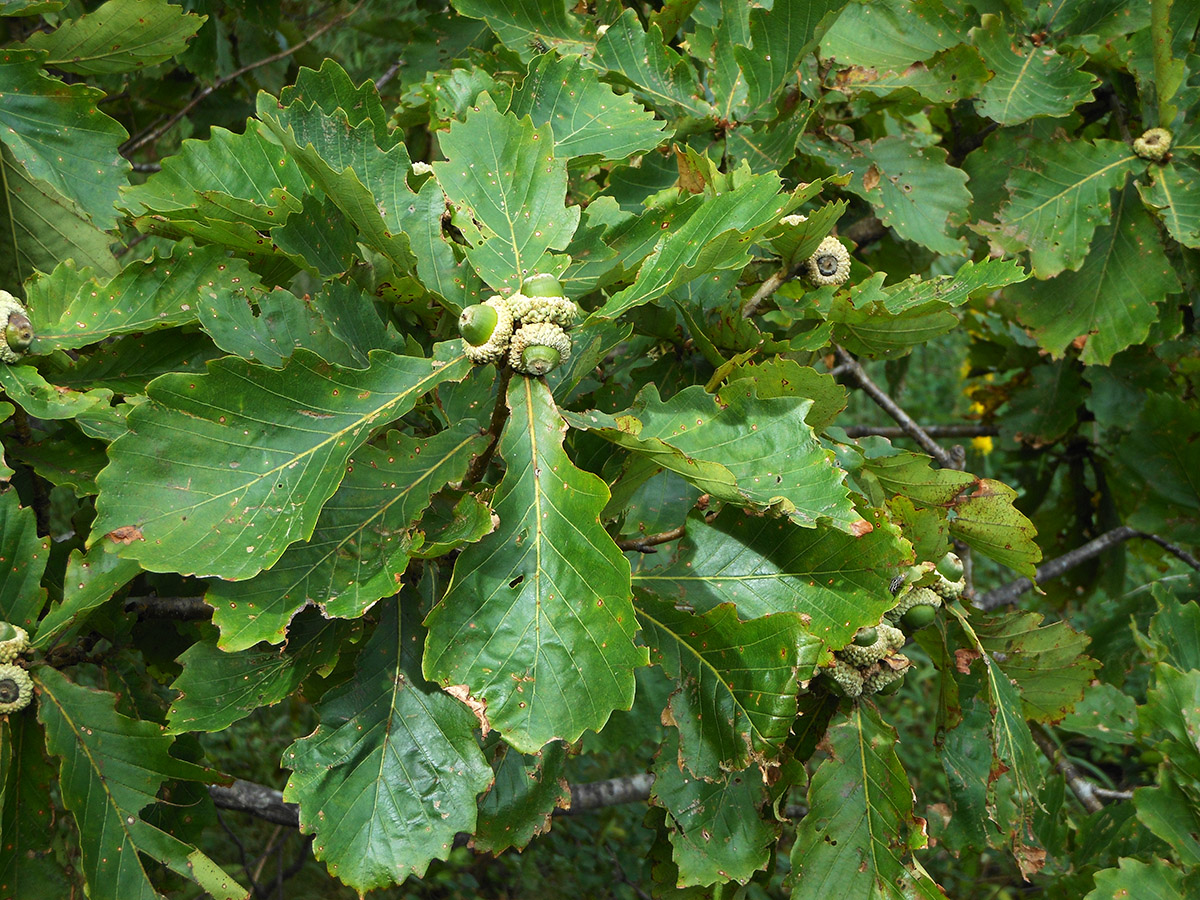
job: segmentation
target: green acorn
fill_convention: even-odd
[[[561,298],[565,296],[559,280],[552,273],[538,273],[528,277],[522,282],[520,293],[531,298]]]
[[[16,298],[6,291],[0,290],[0,323],[4,323],[4,332],[3,339],[0,343],[0,359],[9,364],[18,362],[31,345],[34,337],[33,330],[25,308]]]
[[[507,302],[497,294],[483,303],[469,306],[463,310],[459,320],[459,332],[463,339],[463,348],[466,355],[477,364],[499,363],[508,351],[510,338],[513,332],[513,318]]]
[[[523,325],[514,332],[509,346],[509,362],[514,370],[528,375],[542,376],[570,359],[571,343],[569,338],[560,326],[551,322],[543,322]]]
[[[899,624],[907,613],[914,608],[920,606],[925,606],[935,610],[942,605],[942,600],[935,591],[927,587],[906,585],[899,595],[899,601],[896,606],[884,614],[888,621],[894,624]],[[922,613],[917,615],[917,619],[926,614]]]
[[[964,567],[962,561],[957,555],[952,552],[948,552],[936,565],[937,570],[940,575],[949,581],[954,582],[962,578],[964,574]]]
[[[860,647],[869,647],[876,643],[878,639],[878,632],[876,628],[872,627],[859,628],[853,639],[853,643]]]
[[[6,622],[0,622],[0,664],[8,664],[27,651],[30,646],[27,633],[24,629]]]
[[[0,715],[10,714],[19,711],[29,705],[33,695],[33,683],[29,676],[23,668],[9,664],[2,664],[0,668]]]
[[[903,632],[883,621],[877,628],[863,629],[875,633],[877,639],[868,645],[858,644],[857,635],[854,642],[837,652],[836,656],[859,668],[867,667],[881,660],[904,645],[906,639]]]
[[[911,631],[918,630],[932,623],[936,617],[936,608],[930,605],[921,604],[914,606],[902,615],[901,623],[906,630]]]

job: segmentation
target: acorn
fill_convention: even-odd
[[[16,363],[32,344],[34,335],[31,323],[25,308],[16,298],[6,291],[0,290],[0,322],[4,322],[4,339],[0,343],[0,359],[7,363]]]
[[[930,605],[921,604],[914,606],[903,614],[901,618],[901,623],[906,630],[911,631],[918,630],[932,623],[936,617],[936,608]]]
[[[946,579],[952,582],[957,581],[963,577],[964,573],[964,566],[961,559],[954,552],[948,552],[937,563],[936,568],[939,574]]]
[[[0,715],[10,714],[19,711],[29,705],[33,695],[33,684],[27,672],[19,666],[4,663],[0,668]]]
[[[561,298],[565,296],[559,280],[552,273],[538,273],[530,276],[523,280],[520,291],[524,295],[531,298]]]
[[[899,624],[910,610],[920,606],[929,607],[933,613],[943,602],[936,592],[928,587],[907,585],[899,594],[899,602],[895,607],[885,613],[885,619],[894,624]],[[927,614],[919,612],[912,621],[917,621]],[[910,629],[917,626],[905,625]],[[932,621],[932,613],[928,619]]]
[[[466,307],[461,313],[458,325],[465,353],[475,363],[484,364],[502,361],[507,352],[513,329],[513,318],[506,300],[496,294],[483,303]]]
[[[575,303],[565,297],[560,283],[556,277],[549,273],[539,273],[528,277],[523,282],[519,292],[510,297],[508,301],[515,320],[522,324],[532,324],[551,322],[566,328],[573,324],[578,314],[578,308]]]
[[[868,647],[874,644],[878,639],[878,632],[876,628],[872,627],[859,628],[853,639],[853,643],[860,647]]]
[[[0,620],[0,664],[8,664],[24,653],[28,651],[30,646],[27,632],[22,628]]]
[[[848,251],[836,238],[829,236],[822,241],[815,252],[803,265],[807,277],[814,285],[841,285],[850,279],[850,256]]]
[[[822,669],[823,674],[833,682],[832,688],[833,692],[850,698],[858,697],[863,691],[863,677],[858,669],[842,660],[835,657],[833,665],[828,668]]]
[[[509,346],[509,362],[514,370],[528,375],[542,376],[570,359],[571,343],[563,328],[551,321],[524,325],[514,332]]]
[[[907,640],[902,631],[883,621],[877,628],[862,629],[875,634],[876,640],[868,644],[859,644],[857,634],[855,640],[835,655],[854,666],[861,668],[874,664],[902,647]]]

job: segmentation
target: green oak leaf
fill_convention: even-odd
[[[591,318],[614,319],[631,308],[656,300],[672,289],[711,271],[741,269],[750,261],[750,249],[758,238],[799,205],[798,194],[782,194],[779,176],[773,172],[752,176],[747,169],[737,189],[725,191],[705,200],[678,228],[667,231],[641,265],[633,284],[612,296]]]
[[[177,659],[184,669],[170,686],[180,693],[167,712],[170,733],[194,731],[219,732],[262,707],[274,705],[292,694],[314,670],[332,668],[337,661],[342,644],[352,631],[350,624],[314,615],[302,616],[291,630],[285,647],[244,650],[230,653],[220,650],[213,634],[193,644]]]
[[[36,271],[49,272],[63,260],[72,259],[81,266],[89,266],[111,275],[119,268],[109,248],[112,238],[94,224],[83,209],[48,183],[32,176],[15,159],[8,147],[0,142],[0,266],[12,274],[12,282],[24,282]]]
[[[613,77],[632,87],[641,100],[671,119],[681,114],[699,119],[715,118],[716,110],[705,97],[705,92],[694,69],[688,61],[668,45],[659,26],[651,23],[648,31],[644,30],[635,10],[626,9],[596,42],[592,62]]]
[[[288,105],[266,94],[259,94],[257,116],[286,150],[286,157],[297,164],[307,179],[311,180],[358,231],[363,243],[402,270],[409,268],[413,258],[403,224],[414,196],[406,180],[412,164],[403,143],[395,144],[385,151],[376,144],[376,124],[366,117],[354,125],[345,109],[339,107],[327,112],[316,102],[309,104],[305,96],[298,96]]]
[[[1200,171],[1184,162],[1172,163],[1151,167],[1152,182],[1149,186],[1138,183],[1138,190],[1144,202],[1157,212],[1173,238],[1185,246],[1200,250]]]
[[[725,386],[715,398],[698,385],[679,392],[662,402],[654,385],[646,385],[629,410],[611,416],[597,410],[565,416],[574,427],[587,429],[676,473],[715,498],[773,509],[800,525],[811,528],[823,519],[852,534],[869,527],[851,504],[843,473],[836,465],[830,452],[821,446],[806,420],[812,402],[798,397],[759,398],[754,382],[742,381]]]
[[[46,65],[67,72],[90,75],[130,72],[164,62],[185,50],[188,42],[209,17],[191,14],[165,0],[110,0],[98,8],[77,18],[65,20],[55,30],[32,34],[24,46],[47,52]]]
[[[542,380],[514,376],[508,390],[509,417],[501,437],[500,454],[508,466],[491,505],[500,522],[496,531],[461,551],[446,595],[427,617],[429,632],[424,662],[425,675],[445,686],[464,685],[483,704],[492,727],[521,752],[534,752],[553,739],[576,741],[585,729],[600,730],[614,709],[629,709],[633,701],[635,667],[647,664],[647,652],[632,643],[637,624],[630,598],[629,565],[598,520],[610,494],[598,477],[577,468],[561,447],[566,426]]]
[[[69,85],[45,75],[41,67],[45,61],[44,52],[9,48],[0,59],[0,141],[10,150],[15,160],[34,178],[44,181],[81,210],[102,231],[113,227],[117,218],[114,206],[119,188],[125,183],[131,165],[118,153],[118,144],[128,136],[121,124],[98,110],[96,104],[104,93],[81,83]]]
[[[468,259],[489,286],[506,294],[515,291],[548,251],[566,247],[579,222],[580,207],[565,207],[566,161],[555,156],[552,126],[534,127],[531,121],[500,112],[490,96],[485,93],[463,123],[454,123],[448,132],[439,134],[439,145],[447,161],[433,163],[434,173],[450,201],[474,223],[479,235],[466,250]]]
[[[108,540],[94,545],[85,553],[75,549],[69,557],[63,582],[63,595],[61,601],[53,605],[37,626],[37,631],[30,641],[35,648],[47,648],[82,625],[88,613],[113,597],[114,593],[135,577],[141,570],[136,562],[118,557],[112,552]]]
[[[529,115],[536,129],[548,123],[554,134],[554,157],[598,157],[608,160],[622,160],[634,154],[653,150],[663,139],[663,124],[634,101],[630,95],[617,95],[608,85],[600,83],[594,70],[587,68],[580,57],[558,57],[545,53],[533,63],[521,86],[514,92],[508,110],[519,118]]]
[[[130,433],[110,446],[110,463],[97,479],[100,489],[93,537],[112,532],[124,542],[119,555],[137,559],[146,569],[245,579],[274,564],[289,544],[310,538],[321,508],[342,480],[346,462],[374,429],[407,412],[423,394],[443,381],[461,379],[471,366],[464,356],[429,360],[374,351],[366,370],[342,369],[300,349],[277,371],[231,357],[213,361],[205,375],[175,374],[156,379],[147,390],[150,402],[139,405],[129,416]],[[460,348],[443,344],[440,349],[453,354]],[[224,448],[215,458],[211,449]]]
[[[858,538],[829,528],[803,529],[784,519],[756,516],[728,507],[710,521],[695,512],[688,517],[686,537],[681,539],[674,557],[660,566],[647,565],[656,559],[650,556],[633,575],[633,585],[685,604],[702,615],[723,603],[734,603],[742,620],[751,620],[776,613],[796,613],[808,618],[807,629],[833,650],[847,645],[861,625],[874,625],[895,602],[888,588],[895,569],[909,559],[907,545],[896,530],[876,516],[875,529]]]
[[[821,55],[854,66],[902,71],[911,64],[924,61],[959,44],[964,31],[962,15],[956,7],[937,0],[875,0],[875,2],[849,4],[822,40]]]
[[[139,811],[155,801],[160,786],[169,778],[209,784],[215,777],[208,769],[170,756],[172,740],[156,723],[128,718],[115,710],[116,696],[74,684],[54,668],[42,665],[30,672],[38,689],[38,717],[46,730],[46,748],[61,759],[59,783],[62,800],[79,827],[82,871],[93,900],[158,900],[161,896],[152,884],[150,870],[141,857],[142,852],[195,883],[218,900],[243,900],[250,894],[201,852],[139,817]]]
[[[951,469],[931,469],[929,458],[907,451],[898,451],[864,460],[865,475],[876,481],[888,499],[898,496],[910,498],[918,508],[938,507],[954,513],[949,522],[950,534],[992,558],[1031,578],[1035,575],[1035,563],[1041,560],[1041,552],[1034,540],[1036,531],[1030,520],[1012,505],[1017,492],[1003,483]]]
[[[36,336],[29,352],[43,355],[59,349],[77,349],[118,335],[179,326],[197,321],[201,297],[213,302],[227,295],[244,296],[258,281],[242,260],[228,257],[221,248],[176,246],[170,255],[160,256],[156,250],[149,259],[133,261],[112,279],[92,277],[90,270],[78,271],[69,261],[61,264],[50,274],[35,279],[28,287],[27,304]]]
[[[976,111],[1004,125],[1014,125],[1039,116],[1063,117],[1072,112],[1077,105],[1091,99],[1093,90],[1098,84],[1096,77],[1080,70],[1087,57],[1059,53],[1047,43],[1037,47],[1027,38],[1013,38],[1000,16],[984,14],[979,26],[971,29],[970,35],[993,76],[981,89]]]
[[[553,49],[561,55],[591,53],[592,44],[588,31],[590,18],[580,19],[564,0],[454,0],[453,6],[463,16],[484,20],[506,46],[518,54],[525,60]]]
[[[847,0],[800,0],[800,2],[779,2],[769,10],[758,7],[749,10],[749,41],[733,45],[732,54],[746,83],[748,104],[751,118],[763,117],[759,111],[772,105],[782,87],[796,74],[801,57],[812,50],[838,18]]]
[[[945,896],[922,868],[904,862],[909,852],[926,846],[925,822],[913,815],[913,791],[894,749],[897,739],[896,730],[885,722],[872,704],[855,704],[846,720],[831,727],[825,738],[831,755],[819,765],[807,791],[810,813],[801,820],[792,850],[792,900],[826,900],[831,896],[895,900],[940,900]]]
[[[937,253],[960,256],[966,243],[956,235],[958,221],[972,201],[966,186],[967,176],[962,170],[947,164],[947,152],[939,147],[917,147],[901,136],[887,136],[874,142],[858,141],[851,145],[822,141],[802,142],[801,149],[818,156],[839,171],[849,171],[853,176],[846,189],[860,196],[872,205],[883,223],[894,228],[899,236],[922,245]]]
[[[0,559],[20,561],[20,565],[0,566],[0,620],[22,627],[31,635],[35,633],[39,616],[46,601],[47,591],[40,583],[49,557],[50,539],[38,537],[36,520],[33,509],[21,506],[17,491],[10,489],[0,493]]]
[[[1018,304],[1017,314],[1021,321],[1032,327],[1040,345],[1057,357],[1063,355],[1071,344],[1082,345],[1080,357],[1086,365],[1107,365],[1116,353],[1145,339],[1159,315],[1156,305],[1181,288],[1160,241],[1155,236],[1154,220],[1128,187],[1117,196],[1111,224],[1099,230],[1078,272],[1066,272],[1051,281],[1030,280],[1013,288],[1008,296]]]
[[[292,770],[283,799],[299,803],[301,833],[315,834],[314,855],[325,862],[331,874],[361,893],[402,882],[411,874],[423,877],[431,860],[448,858],[456,833],[475,831],[476,797],[492,783],[493,775],[474,736],[476,720],[467,707],[426,681],[420,674],[421,630],[413,611],[396,609],[403,598],[384,607],[380,622],[357,657],[353,676],[325,694],[317,706],[321,724],[312,735],[297,741],[284,753],[283,764]]]
[[[1108,222],[1112,212],[1111,190],[1121,188],[1128,175],[1144,165],[1123,142],[1102,140],[1096,142],[1049,140],[1032,144],[1022,166],[1013,169],[1005,184],[1011,198],[996,212],[996,223],[984,223],[974,228],[1001,248],[1012,253],[1028,250],[1034,274],[1041,278],[1049,278],[1066,269],[1077,270],[1084,262],[1097,227]]]
[[[421,440],[390,430],[383,445],[365,445],[354,452],[340,485],[321,511],[311,537],[289,547],[271,568],[244,582],[212,581],[205,600],[214,607],[213,621],[221,630],[220,646],[227,651],[246,649],[261,641],[277,643],[284,639],[290,621],[303,607],[314,603],[329,617],[357,618],[375,602],[396,592],[411,555],[415,522],[435,492],[448,482],[461,480],[472,458],[483,452],[488,440],[473,423],[463,423]]]
[[[112,398],[112,393],[109,389],[98,388],[82,392],[62,388],[47,381],[34,365],[0,365],[0,386],[11,400],[31,415],[43,419],[73,419],[85,413],[108,407]]]
[[[978,96],[982,86],[991,76],[978,51],[969,45],[960,44],[937,53],[926,61],[914,62],[902,68],[881,68],[854,66],[837,74],[837,88],[846,92],[868,92],[882,97],[907,88],[933,103],[948,104]]]
[[[1042,626],[1042,614],[1030,612],[1016,612],[998,616],[976,625],[976,632],[983,646],[996,658],[1005,659],[1004,669],[1019,690],[1026,718],[1042,722],[1056,722],[1072,709],[1082,696],[1101,663],[1083,654],[1091,638],[1073,630],[1064,621]]]
[[[722,774],[718,780],[712,782],[688,775],[676,762],[675,741],[669,739],[664,745],[655,764],[651,803],[667,809],[672,858],[678,869],[676,887],[687,887],[728,881],[747,882],[755,872],[765,867],[770,858],[770,845],[776,838],[777,825],[764,819],[762,812],[767,800],[762,777],[756,769]]]
[[[0,718],[0,835],[0,883],[6,896],[32,900],[58,900],[71,894],[64,868],[55,857],[56,829],[46,827],[56,819],[57,775],[46,755],[44,733],[31,714]]]
[[[1185,865],[1194,867],[1200,863],[1200,813],[1192,797],[1172,778],[1163,778],[1159,785],[1139,788],[1134,791],[1133,801],[1139,820],[1159,838],[1166,842],[1174,852],[1175,858]]]
[[[241,135],[215,126],[206,140],[185,139],[178,153],[164,160],[161,171],[152,174],[145,183],[127,188],[122,192],[121,205],[131,216],[159,216],[181,222],[196,220],[199,201],[207,195],[218,195],[260,207],[263,211],[298,207],[310,185],[297,165],[280,146],[267,138],[258,127],[248,127]]]
[[[495,783],[489,791],[479,799],[477,827],[473,837],[473,849],[497,855],[507,849],[523,849],[536,837],[550,830],[552,815],[559,809],[570,809],[571,793],[566,781],[566,746],[560,742],[552,742],[533,754],[523,755],[499,741],[492,764],[495,774]]]
[[[670,700],[669,714],[680,733],[680,762],[695,775],[708,781],[723,780],[725,774],[754,764],[766,769],[778,754],[788,736],[797,711],[796,699],[801,683],[809,681],[822,650],[822,642],[809,633],[798,613],[783,613],[740,622],[734,604],[721,604],[700,615],[676,608],[674,604],[639,591],[634,602],[652,663],[661,666],[678,685]]]
[[[1185,884],[1185,873],[1168,862],[1157,858],[1148,863],[1125,857],[1118,859],[1118,866],[1097,871],[1094,876],[1095,888],[1084,896],[1081,900],[1123,900],[1128,897],[1144,897],[1156,900],[1186,900],[1193,885]]]

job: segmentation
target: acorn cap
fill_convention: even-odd
[[[1134,140],[1133,145],[1134,152],[1141,158],[1157,162],[1162,161],[1167,155],[1172,145],[1173,139],[1171,132],[1163,128],[1151,128],[1143,133],[1140,137]]]
[[[0,715],[9,714],[19,711],[29,705],[33,695],[33,683],[27,672],[19,666],[5,664],[0,666]]]
[[[10,663],[22,654],[28,651],[30,646],[27,633],[24,629],[6,622],[0,622],[0,664],[6,664]]]
[[[514,332],[509,346],[509,362],[513,369],[522,373],[537,376],[544,375],[570,358],[571,344],[570,339],[559,325],[549,322],[522,325]]]
[[[804,264],[806,275],[814,285],[840,285],[848,281],[850,274],[850,255],[844,246],[834,237],[828,236],[821,242],[816,251]]]

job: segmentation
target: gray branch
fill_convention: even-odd
[[[1040,582],[1059,577],[1070,569],[1131,538],[1140,538],[1152,541],[1165,549],[1195,570],[1200,571],[1200,561],[1191,554],[1161,537],[1125,526],[1119,526],[1080,546],[1038,567],[1036,571],[1036,581]],[[1019,597],[1033,587],[1033,581],[1024,577],[985,594],[974,603],[978,609],[989,610],[1015,603]]]
[[[297,804],[284,802],[280,791],[256,783],[238,779],[230,787],[215,785],[209,786],[209,792],[215,806],[220,809],[243,812],[276,824],[292,827],[299,827],[299,808]]]
[[[916,441],[921,448],[938,462],[942,468],[957,469],[961,467],[955,457],[940,445],[885,392],[867,375],[861,364],[842,348],[837,346],[836,351],[838,358],[865,393],[897,422],[904,433]]]
[[[1040,725],[1033,723],[1031,729],[1032,737],[1044,754],[1064,777],[1068,785],[1079,801],[1089,813],[1097,812],[1103,808],[1103,804],[1096,793],[1096,786],[1081,774],[1075,765],[1061,752],[1052,739]]]
[[[648,773],[638,774],[589,783],[578,784],[570,786],[571,796],[571,806],[567,813],[576,814],[609,806],[645,801],[649,798],[654,776]]]
[[[951,424],[947,425],[922,425],[924,432],[934,438],[954,438],[996,436],[1000,433],[998,426],[975,424]],[[855,438],[869,436],[878,436],[892,439],[909,436],[903,428],[895,426],[848,426],[843,429],[848,437]]]

